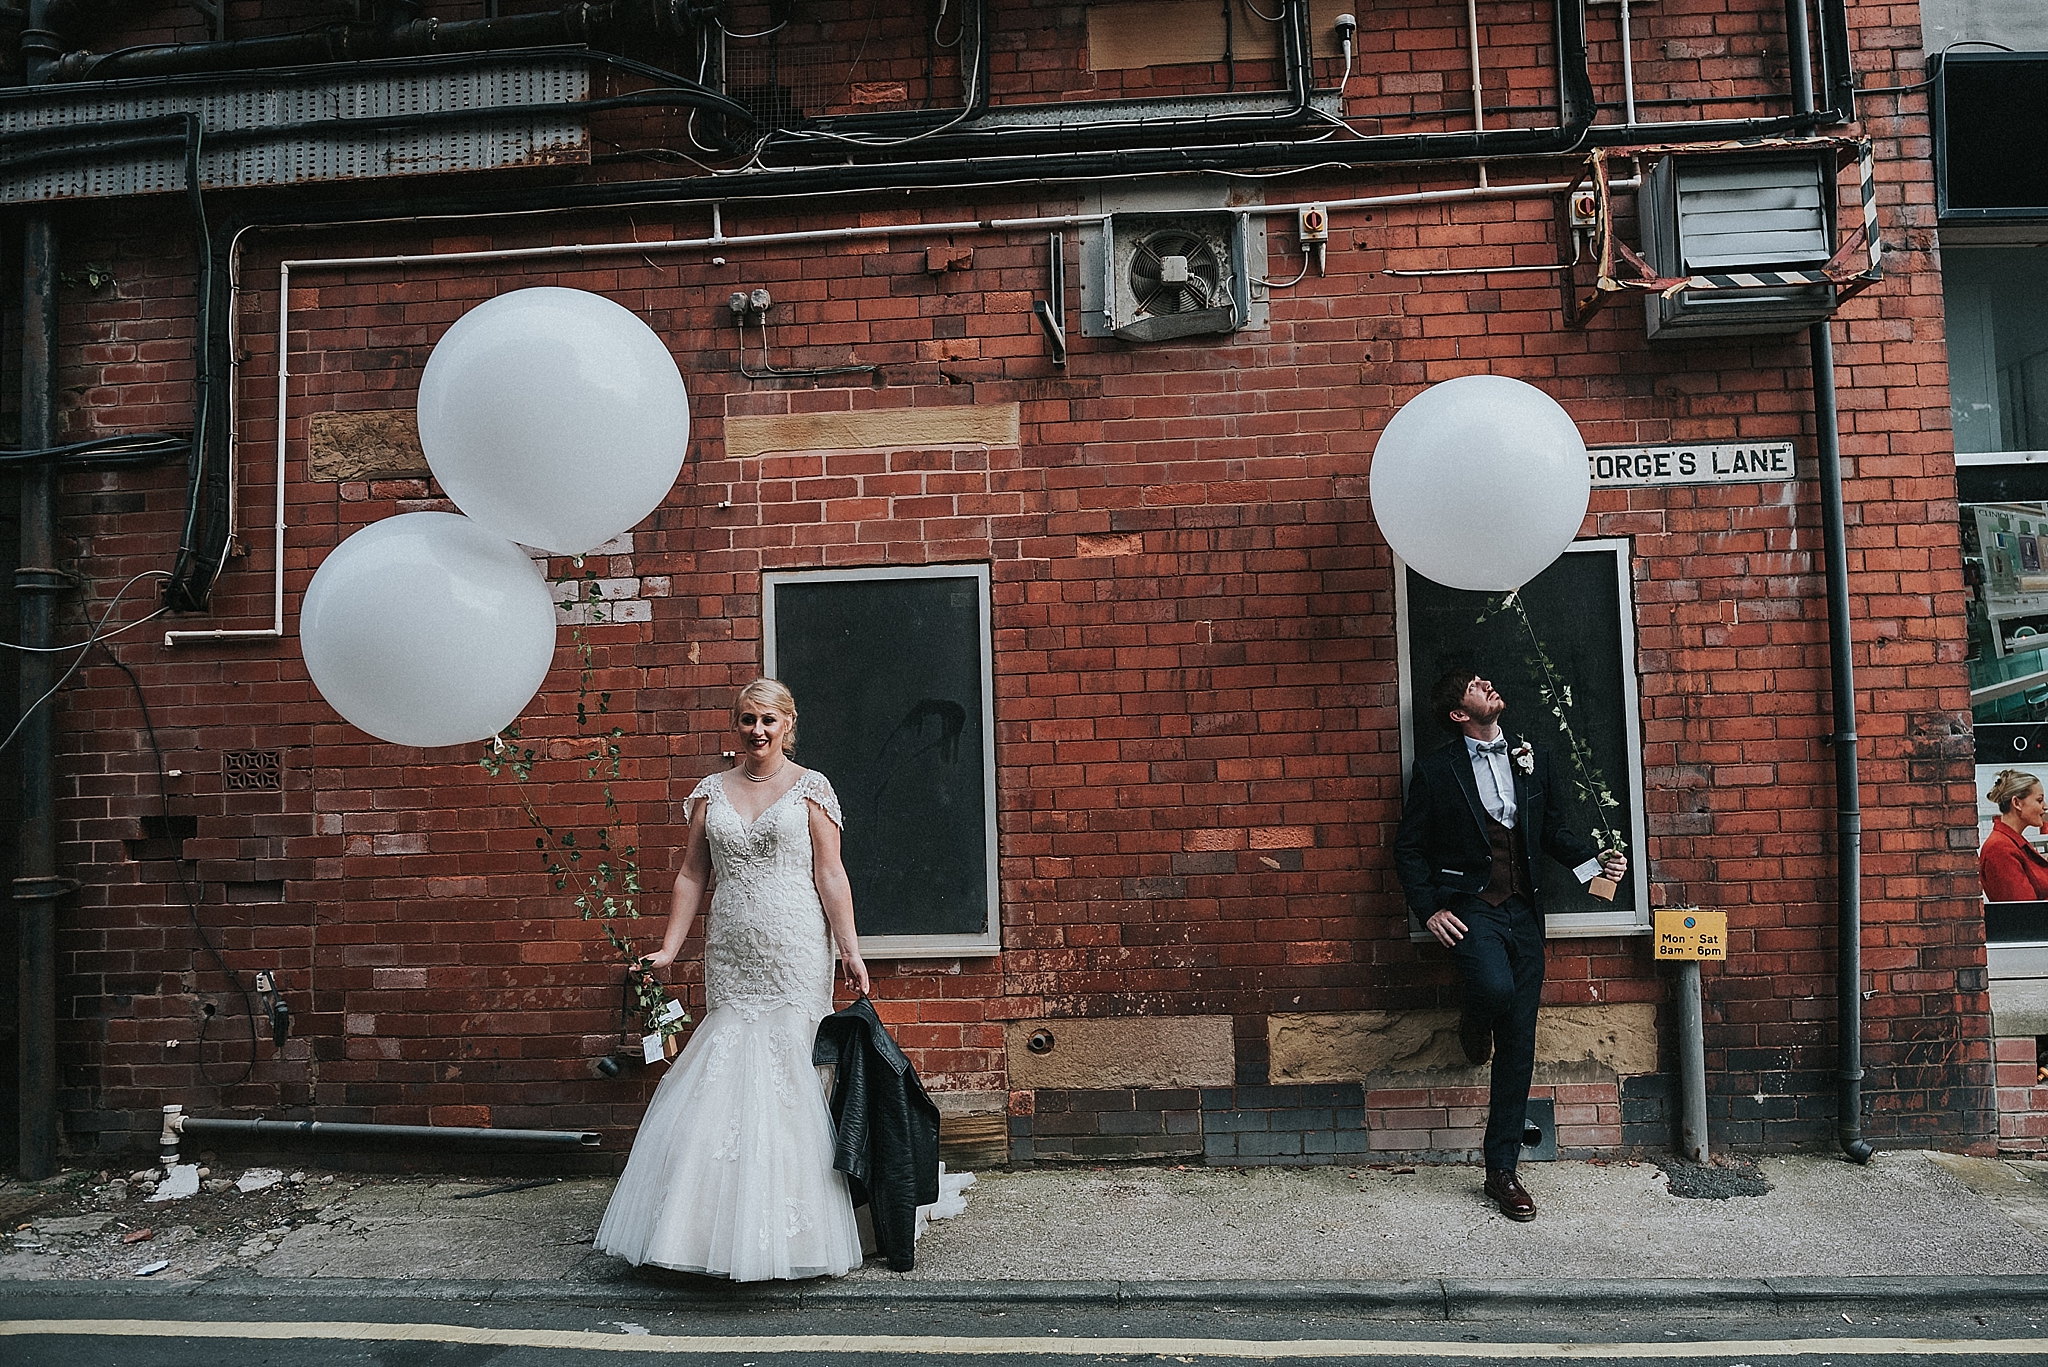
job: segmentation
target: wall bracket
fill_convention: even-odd
[[[1049,300],[1033,300],[1033,313],[1050,346],[1052,365],[1059,367],[1066,366],[1068,354],[1065,325],[1064,234],[1056,231],[1049,234]]]

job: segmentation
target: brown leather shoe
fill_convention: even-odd
[[[1489,1170],[1485,1176],[1484,1193],[1497,1204],[1501,1213],[1508,1218],[1520,1222],[1534,1221],[1537,1212],[1534,1200],[1522,1186],[1514,1170]]]
[[[1472,1014],[1469,1010],[1461,1014],[1458,1030],[1460,1043],[1464,1053],[1470,1063],[1475,1066],[1483,1065],[1488,1062],[1492,1049],[1492,1023]]]

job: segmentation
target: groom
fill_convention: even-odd
[[[1475,1066],[1493,1058],[1489,1112],[1484,1141],[1485,1192],[1510,1220],[1533,1221],[1537,1208],[1516,1174],[1533,1069],[1537,1016],[1544,971],[1544,938],[1538,850],[1572,869],[1583,883],[1600,873],[1618,881],[1626,873],[1626,857],[1617,850],[1597,851],[1583,838],[1562,828],[1549,751],[1503,734],[1499,721],[1507,705],[1490,682],[1468,669],[1443,674],[1429,693],[1428,714],[1458,738],[1417,759],[1395,844],[1395,871],[1412,914],[1453,954],[1464,987],[1459,1041]]]

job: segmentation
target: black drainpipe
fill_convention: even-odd
[[[22,721],[18,744],[20,779],[20,866],[11,888],[19,930],[19,1176],[32,1180],[55,1174],[58,1154],[55,905],[71,884],[58,876],[53,800],[54,705],[37,705],[50,686],[54,596],[66,583],[54,563],[54,464],[29,465],[20,476],[20,548],[15,583],[20,619],[19,703],[32,711]],[[55,446],[57,439],[53,375],[57,328],[56,244],[52,213],[44,208],[31,213],[24,224],[21,439],[23,449]],[[33,0],[21,46],[29,82],[46,81],[58,47],[49,26],[54,0]]]
[[[1869,1162],[1874,1149],[1861,1135],[1861,932],[1860,863],[1861,821],[1847,558],[1831,323],[1825,319],[1809,327],[1826,574],[1837,800],[1838,1004],[1838,1139],[1845,1155],[1860,1164]],[[1786,14],[1796,110],[1809,114],[1815,106],[1805,0],[1786,0]]]

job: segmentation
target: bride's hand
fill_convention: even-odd
[[[841,954],[842,964],[849,979],[856,988],[860,996],[870,996],[870,983],[865,963],[857,949],[848,949]]]
[[[655,951],[641,957],[637,964],[644,970],[650,972],[670,966],[676,957],[675,953],[664,948]]]

